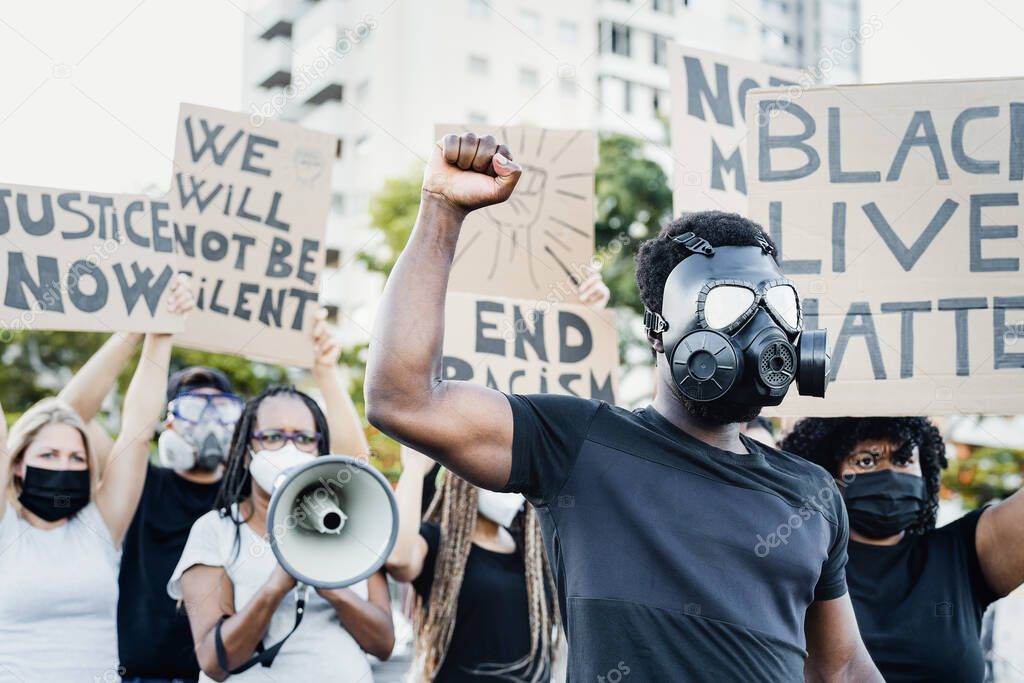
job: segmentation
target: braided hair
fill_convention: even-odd
[[[320,440],[318,446],[318,455],[324,455],[329,452],[330,436],[326,416],[313,398],[291,385],[273,385],[260,394],[248,400],[235,427],[228,453],[225,469],[214,505],[222,517],[229,517],[236,525],[235,553],[239,552],[241,540],[241,525],[250,519],[242,516],[240,504],[252,495],[252,479],[249,471],[250,447],[256,427],[256,420],[259,407],[266,398],[282,396],[295,398],[302,401],[311,412]]]
[[[425,605],[422,596],[417,596],[415,610],[416,656],[423,681],[432,681],[442,666],[454,631],[457,606],[476,522],[478,493],[477,487],[446,470],[443,484],[435,495],[424,517],[425,521],[436,523],[440,526],[440,540],[430,592],[429,606]],[[544,551],[539,523],[533,508],[528,504],[513,525],[513,532],[523,549],[530,630],[530,652],[515,662],[486,664],[473,673],[514,680],[539,681],[548,673],[561,622],[557,602],[551,598],[556,594],[553,576]]]
[[[781,444],[781,449],[801,456],[821,466],[836,478],[840,476],[841,464],[857,443],[873,440],[887,441],[899,447],[912,444],[917,446],[922,474],[926,488],[926,501],[917,520],[906,532],[913,534],[922,534],[935,528],[939,497],[941,472],[947,465],[945,444],[939,431],[928,419],[921,417],[881,417],[861,418],[843,417],[839,418],[806,418],[798,422]]]

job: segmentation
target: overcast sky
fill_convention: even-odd
[[[106,0],[97,3],[78,0],[20,0],[3,2],[0,20],[0,181],[110,192],[138,192],[151,185],[166,187],[170,179],[170,161],[178,102],[187,101],[231,109],[240,109],[243,17],[250,0]],[[902,80],[1024,75],[1024,3],[1019,0],[862,0],[862,18],[879,17],[881,27],[863,46],[864,81]]]

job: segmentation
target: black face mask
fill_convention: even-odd
[[[661,315],[646,311],[645,324],[652,333],[660,334],[677,389],[685,401],[707,405],[700,415],[750,418],[760,407],[780,404],[794,380],[804,395],[824,396],[829,368],[829,357],[825,330],[804,331],[800,298],[793,283],[782,276],[769,245],[715,247],[689,233],[672,238],[693,252],[671,271],[665,285]]]
[[[48,522],[53,522],[73,515],[88,504],[90,497],[90,478],[88,470],[54,470],[26,466],[19,502],[27,509]]]
[[[917,520],[927,500],[925,483],[923,477],[889,470],[857,474],[845,488],[843,495],[850,520],[851,528],[870,538],[886,538],[897,534],[913,525]]]

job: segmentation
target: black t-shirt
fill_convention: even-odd
[[[119,656],[126,677],[195,678],[200,671],[194,653],[194,643],[186,615],[167,594],[167,583],[181,555],[193,523],[212,508],[219,484],[201,484],[188,481],[169,469],[150,465],[138,509],[125,537],[119,578],[118,627]]]
[[[514,421],[512,473],[505,489],[522,492],[537,506],[567,625],[569,681],[611,680],[612,671],[638,681],[804,681],[804,615],[811,602],[844,596],[848,521],[834,481],[823,469],[803,459],[742,437],[749,455],[720,450],[695,439],[649,408],[632,412],[597,401],[559,396],[509,395]]]
[[[850,541],[847,581],[862,637],[877,667],[888,682],[936,682],[979,683],[983,680],[985,664],[980,642],[981,621],[984,610],[995,598],[982,574],[975,546],[975,530],[982,510],[976,510],[950,524],[921,535],[907,535],[895,546],[879,546]]]
[[[470,550],[458,599],[455,624],[445,659],[434,681],[438,683],[456,683],[468,681],[496,681],[495,676],[471,673],[484,665],[506,665],[525,657],[530,651],[530,631],[524,560],[520,547],[513,553],[501,553],[485,549],[473,544]],[[421,574],[411,583],[416,591],[428,603],[434,575],[440,540],[440,530],[437,524],[423,523],[419,531],[429,547]]]

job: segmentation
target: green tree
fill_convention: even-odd
[[[387,180],[379,192],[371,198],[369,210],[372,225],[383,233],[385,249],[383,254],[366,252],[360,253],[357,258],[366,264],[369,269],[389,275],[411,232],[417,214],[420,198],[422,168],[406,176]]]
[[[645,157],[643,142],[633,137],[615,134],[602,137],[599,143],[599,161],[595,176],[595,190],[597,201],[595,232],[596,249],[603,262],[602,274],[612,293],[612,303],[617,306],[630,308],[639,313],[642,309],[635,283],[634,255],[641,241],[657,234],[663,225],[671,219],[672,195],[665,172],[658,163]]]
[[[40,399],[57,394],[67,381],[110,336],[104,333],[49,331],[21,331],[4,338],[4,344],[0,353],[0,399],[10,421]],[[192,365],[205,365],[221,370],[230,377],[237,393],[244,396],[256,395],[270,384],[291,381],[292,374],[282,366],[251,361],[242,357],[176,347],[171,355],[171,372]],[[118,407],[137,363],[140,350],[120,373],[114,390],[119,396],[114,402]]]

